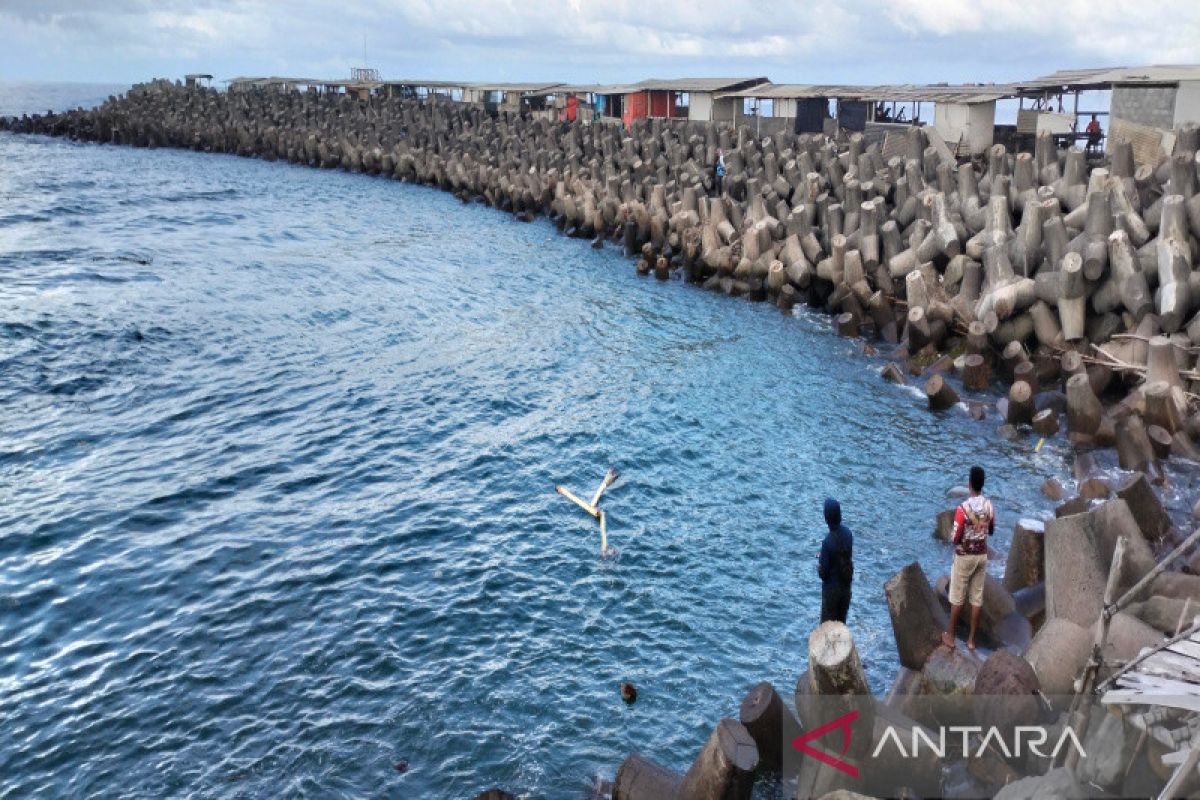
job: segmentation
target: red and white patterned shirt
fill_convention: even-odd
[[[994,531],[995,516],[993,506],[987,498],[980,494],[969,498],[958,506],[955,515],[953,539],[956,555],[978,555],[987,553],[987,539]]]

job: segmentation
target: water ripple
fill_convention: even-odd
[[[1005,538],[1013,520],[1048,510],[1036,487],[1063,466],[1061,451],[998,439],[960,414],[934,418],[910,395],[877,379],[875,364],[829,330],[829,320],[638,278],[626,259],[428,189],[365,177],[185,152],[121,149],[0,135],[5,191],[0,192],[0,511],[0,796],[463,797],[495,784],[549,798],[579,796],[597,773],[609,775],[631,749],[684,769],[718,717],[734,713],[744,690],[765,677],[790,693],[820,608],[814,568],[824,495],[839,495],[858,540],[859,581],[851,618],[874,688],[884,689],[894,670],[890,628],[879,587],[903,564],[918,558],[936,575],[951,557],[929,539],[935,512],[969,460],[985,461]],[[605,499],[615,560],[599,561],[596,525],[552,491],[557,482],[588,493],[611,463],[625,474]],[[638,705],[625,707],[616,690],[624,679],[639,685]]]

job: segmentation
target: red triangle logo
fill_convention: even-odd
[[[852,730],[851,724],[858,719],[859,710],[853,710],[830,722],[806,732],[792,740],[792,746],[795,750],[810,756],[827,765],[839,770],[852,777],[856,778],[860,775],[857,767],[825,752],[812,747],[808,743],[823,736],[833,730],[842,730],[843,738],[840,755],[844,757],[850,747]]]

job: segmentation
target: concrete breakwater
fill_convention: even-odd
[[[372,173],[436,186],[527,218],[545,212],[573,236],[620,241],[643,271],[665,279],[674,269],[705,287],[789,307],[802,301],[835,314],[842,334],[874,336],[899,346],[894,358],[918,364],[932,409],[947,408],[959,399],[943,373],[958,373],[969,389],[984,389],[1002,380],[1011,387],[1000,411],[1012,425],[1032,425],[1040,435],[1057,434],[1065,410],[1066,432],[1080,448],[1117,446],[1122,467],[1159,477],[1159,464],[1170,455],[1200,457],[1200,415],[1192,405],[1200,331],[1199,196],[1196,155],[1200,132],[1192,126],[1178,131],[1173,155],[1156,165],[1135,165],[1131,144],[1117,142],[1107,164],[1091,168],[1081,150],[1056,151],[1050,136],[1038,136],[1034,153],[1010,154],[997,144],[983,165],[950,163],[914,126],[900,154],[887,159],[857,134],[842,139],[782,133],[756,140],[748,130],[640,119],[629,132],[614,126],[559,125],[510,115],[493,116],[468,104],[257,90],[224,93],[155,81],[92,109],[3,121],[10,130],[140,146],[172,146]],[[712,197],[717,151],[724,150],[728,174],[721,197]]]
[[[135,143],[163,145],[175,144],[203,149],[224,150],[250,155],[280,158],[280,141],[285,142],[283,158],[293,157],[298,161],[306,161],[304,146],[298,150],[293,146],[296,141],[307,144],[310,134],[315,137],[315,160],[321,161],[321,145],[330,156],[322,161],[327,165],[396,175],[397,166],[403,162],[402,177],[432,183],[457,191],[464,197],[476,194],[486,197],[495,205],[524,214],[543,212],[551,213],[571,232],[588,236],[619,236],[623,242],[627,234],[632,230],[631,250],[641,252],[645,256],[643,269],[656,270],[663,274],[678,266],[692,279],[702,280],[731,293],[743,292],[751,297],[771,297],[785,305],[790,301],[806,300],[816,305],[829,305],[834,310],[851,316],[839,319],[839,327],[849,334],[856,326],[861,333],[877,329],[884,338],[895,338],[901,346],[895,357],[899,360],[907,351],[914,365],[940,360],[933,352],[953,352],[969,341],[953,331],[965,320],[957,317],[941,331],[935,324],[931,333],[940,333],[940,338],[932,336],[925,346],[917,348],[913,339],[913,333],[921,334],[921,319],[912,320],[912,308],[924,308],[926,323],[931,318],[936,322],[939,311],[934,303],[943,302],[954,310],[961,304],[955,302],[963,290],[961,277],[959,281],[959,290],[952,295],[945,288],[947,284],[953,286],[953,261],[960,256],[969,256],[970,239],[965,232],[959,243],[965,252],[949,256],[945,253],[935,253],[929,262],[921,261],[913,271],[903,274],[904,281],[893,276],[893,289],[884,292],[879,266],[885,263],[890,267],[894,257],[914,249],[910,246],[905,250],[890,253],[886,262],[882,258],[875,262],[875,269],[868,275],[864,266],[862,279],[872,291],[865,305],[852,290],[859,285],[855,260],[863,261],[863,255],[869,247],[869,234],[863,234],[863,223],[861,219],[851,228],[844,216],[839,219],[837,205],[844,209],[847,204],[843,202],[848,185],[857,180],[846,168],[838,185],[829,174],[838,168],[833,165],[834,158],[841,164],[842,151],[848,152],[857,146],[862,149],[862,155],[870,159],[876,152],[853,142],[836,143],[798,140],[781,148],[774,138],[767,142],[751,142],[733,132],[710,131],[706,129],[677,131],[667,127],[655,132],[652,124],[635,128],[628,140],[619,129],[563,129],[543,123],[533,123],[511,118],[495,120],[470,108],[456,107],[423,108],[412,104],[397,103],[393,106],[401,121],[407,112],[411,121],[398,123],[392,120],[393,132],[380,135],[378,131],[387,129],[392,112],[386,110],[390,104],[360,106],[357,101],[350,102],[337,98],[308,98],[301,96],[264,96],[191,95],[182,90],[161,86],[136,102],[143,105],[144,110],[135,116],[131,111],[122,118],[118,113],[109,117],[107,141],[124,141],[127,135]],[[1153,494],[1146,496],[1147,483],[1140,479],[1120,487],[1122,497],[1098,508],[1104,511],[1094,511],[1087,514],[1063,517],[1070,522],[1058,522],[1047,525],[1044,535],[1039,532],[1036,526],[1029,526],[1016,535],[1014,553],[1029,553],[1020,560],[1010,556],[1010,563],[1024,563],[1029,566],[1023,580],[1032,581],[1031,585],[1014,589],[1006,585],[992,586],[989,602],[996,600],[997,606],[990,606],[987,619],[996,621],[994,632],[1001,642],[1025,655],[1045,689],[1056,678],[1051,661],[1058,663],[1066,636],[1063,631],[1074,632],[1067,623],[1073,624],[1081,630],[1087,630],[1092,609],[1072,606],[1067,603],[1067,598],[1075,594],[1090,598],[1088,605],[1098,600],[1095,584],[1087,583],[1068,583],[1060,565],[1078,559],[1087,564],[1088,558],[1079,559],[1081,552],[1106,568],[1105,553],[1111,554],[1110,542],[1122,536],[1136,542],[1138,535],[1152,546],[1162,541],[1170,541],[1172,533],[1159,527],[1142,531],[1141,520],[1154,518]],[[921,615],[913,613],[912,608],[930,608],[929,616],[937,617],[936,607],[942,604],[941,594],[925,577],[910,566],[897,575],[886,591],[889,607],[894,603],[897,610],[893,611],[893,623],[896,627],[897,651],[905,667],[897,683],[896,701],[890,706],[898,710],[903,707],[899,698],[948,691],[950,686],[962,688],[967,686],[969,676],[975,672],[975,682],[969,684],[974,688],[978,681],[978,666],[974,658],[962,652],[955,653],[929,646],[929,634],[936,626],[918,627]],[[1038,405],[1046,405],[1039,411],[1051,410],[1056,423],[1060,419],[1056,403],[1062,404],[1070,392],[1060,395],[1053,388],[1063,376],[1037,383],[1035,392],[1032,380],[1045,377],[1039,369],[1051,369],[1045,363],[1050,361],[1054,351],[1049,348],[1039,351],[1035,331],[1022,337],[1022,346],[1013,349],[1020,358],[1007,363],[1003,357],[1011,342],[1005,343],[1002,349],[1003,335],[996,332],[1011,321],[1019,320],[1026,312],[1033,316],[1032,307],[1018,308],[1019,303],[1014,300],[1012,309],[1005,312],[1004,320],[1000,319],[1001,313],[993,307],[980,315],[984,319],[974,319],[970,322],[984,322],[984,333],[988,340],[979,352],[966,352],[962,354],[964,376],[968,366],[978,370],[981,361],[994,376],[1023,375],[1023,379],[1014,383],[1025,383],[1034,399],[1034,410],[1039,412]],[[821,212],[819,202],[807,229],[803,229],[805,210],[792,218],[796,208],[807,206],[801,201],[806,195],[802,192],[798,195],[794,187],[788,192],[786,202],[789,208],[785,217],[777,202],[771,204],[775,210],[767,214],[769,194],[763,194],[763,180],[766,176],[767,155],[777,151],[776,159],[790,148],[795,160],[802,158],[799,154],[803,148],[817,178],[816,188],[821,189],[817,201],[824,195],[825,210]],[[738,725],[753,735],[758,727],[758,715],[746,711],[739,723],[727,722],[720,724],[715,746],[705,748],[704,763],[719,765],[714,773],[697,772],[686,785],[676,785],[669,774],[662,774],[673,792],[690,796],[687,792],[695,790],[702,776],[706,776],[703,782],[710,785],[747,771],[751,760],[746,756],[749,746]],[[815,655],[810,660],[810,670],[803,680],[806,687],[816,687],[817,692],[845,691],[857,685],[853,678],[852,641],[847,648],[845,634],[826,630],[816,642],[820,644],[829,638],[833,641],[827,646],[823,645],[814,649]],[[783,255],[793,235],[803,254],[806,241],[815,240],[819,249],[814,251],[811,257],[804,255],[807,266],[807,285],[799,272],[793,281],[786,269],[796,263],[793,258],[785,268],[786,281],[778,282],[778,270],[774,287],[769,279],[777,260],[782,267],[784,260],[771,257],[767,263],[765,274],[758,274],[760,263],[770,250],[771,256]],[[737,146],[729,148],[730,177],[727,182],[730,195],[715,204],[712,198],[703,198],[710,178],[706,167],[710,149],[725,143]],[[1102,377],[1108,371],[1108,391],[1098,393],[1101,398],[1117,395],[1119,389],[1136,388],[1137,382],[1125,369],[1084,362],[1083,369],[1088,375],[1089,387],[1093,374]],[[1174,575],[1171,580],[1157,580],[1144,604],[1169,605],[1178,600],[1178,594],[1189,589],[1190,583],[1185,575]],[[59,132],[69,134],[75,125],[74,135],[84,137],[101,112],[91,112],[90,121],[87,112],[75,115],[76,123],[65,122],[72,115],[65,115],[51,121],[47,131],[60,124]],[[868,190],[872,203],[877,198],[883,198],[882,208],[887,210],[888,222],[897,222],[894,218],[908,201],[897,205],[899,186],[890,186],[881,194],[871,180],[873,186]],[[936,202],[926,205],[914,204],[917,214],[904,228],[911,242],[919,231],[927,225],[931,231]],[[894,307],[891,322],[895,329],[889,332],[887,319],[880,319],[884,324],[876,326],[876,318],[868,312],[871,308],[870,302],[877,292],[881,293],[881,299]],[[1038,635],[1042,643],[1040,652],[1035,643],[1026,647],[1023,641],[1033,632],[1033,624],[1026,628],[1020,624],[1020,618],[1039,620],[1039,615],[1052,618],[1043,629],[1051,632]],[[235,109],[239,103],[245,103],[245,118],[272,120],[277,133],[261,134],[258,128],[243,122],[237,122],[239,112]],[[691,210],[682,208],[689,189],[695,202],[696,225],[674,224],[672,219]],[[1152,627],[1168,614],[1162,609],[1139,608],[1134,617]],[[749,709],[761,707],[767,719],[771,718],[770,709],[779,707],[771,698],[779,695],[765,690],[758,693],[759,704],[750,703]],[[910,288],[908,276],[914,272],[919,274],[926,290],[935,293],[923,303],[915,303],[914,291],[920,288],[915,280]],[[1114,421],[1114,436],[1116,421],[1125,420],[1125,409],[1119,404],[1100,409],[1101,417],[1107,416]],[[170,110],[184,104],[194,104],[202,110],[208,104],[213,110],[200,112],[192,118]],[[717,230],[717,246],[708,251],[709,260],[705,261],[704,245],[705,229],[710,227]],[[758,760],[768,764],[768,739],[755,740],[754,747]],[[167,128],[154,122],[157,118],[171,120],[173,115],[179,139],[172,139],[166,132]],[[945,375],[951,368],[956,357],[943,361],[942,367],[933,369],[929,375]],[[755,240],[755,244],[750,244],[751,232],[764,229],[769,229],[770,239]],[[1042,585],[1047,598],[1043,609],[1037,611],[1037,584]],[[950,386],[946,379],[941,379],[931,397],[940,397]],[[635,163],[644,173],[635,180],[632,172],[623,171],[618,175],[606,175],[606,171],[633,170]],[[617,793],[632,797],[632,790],[619,778]],[[608,194],[608,177],[617,178],[616,194]],[[799,717],[809,724],[820,719],[805,713],[798,708]],[[758,245],[766,245],[751,262],[747,252]],[[1148,464],[1149,474],[1154,478],[1157,459],[1164,457],[1155,452],[1155,461]],[[996,317],[996,331],[989,332],[987,328],[992,319],[987,312],[994,312]],[[696,142],[685,146],[680,133],[689,137],[696,136],[701,138]],[[750,181],[759,179],[757,196],[749,192]],[[953,666],[954,682],[939,677],[947,674],[948,664]],[[728,742],[737,745],[726,759],[722,754]],[[278,131],[290,128],[297,134],[303,131],[303,137],[291,134],[280,136]],[[722,248],[727,248],[728,261],[716,261]],[[572,166],[570,155],[572,146],[577,146],[576,166]],[[924,712],[913,706],[910,717],[917,720]],[[721,225],[721,220],[714,221],[714,215],[724,213],[728,228]],[[855,314],[850,297],[855,297],[861,309],[861,313]],[[700,249],[689,252],[688,244],[696,245],[696,234],[698,232]],[[1111,309],[1107,312],[1119,317],[1128,312],[1132,320],[1135,315],[1126,309],[1120,314]],[[836,259],[840,259],[840,273],[830,271]],[[374,150],[372,131],[377,138],[380,149],[377,155]],[[918,221],[925,212],[931,215],[925,226]],[[1054,659],[1045,658],[1046,649],[1054,647]],[[613,210],[611,223],[604,218],[605,209]],[[1053,309],[1060,307],[1050,299],[1041,301]],[[1091,496],[1100,491],[1099,487],[1091,486],[1086,493]],[[1090,308],[1087,312],[1090,321],[1100,314]],[[957,262],[965,272],[969,266],[962,257]],[[334,146],[334,133],[346,140],[344,146],[340,141]],[[268,151],[263,143],[273,141],[275,145],[274,151]],[[1138,524],[1135,529],[1127,524],[1130,514]],[[961,216],[961,212],[947,211],[954,221]],[[1034,275],[1035,285],[1043,267],[1029,273]],[[636,162],[624,154],[627,149],[637,156]],[[1010,671],[1016,675],[1020,670],[1019,665],[1010,665]],[[905,298],[912,307],[906,308],[897,301]],[[1021,632],[1008,634],[1009,627],[1022,628]],[[683,168],[691,160],[695,171],[688,171]],[[663,796],[667,789],[660,787],[661,791],[647,796]],[[860,589],[860,597],[869,598],[870,592]],[[242,133],[250,137],[243,150]],[[922,151],[922,166],[925,159],[936,160]],[[1131,620],[1128,624],[1145,634],[1145,628],[1138,628]],[[1080,458],[1081,469],[1087,466],[1087,458]],[[627,781],[632,770],[621,770]],[[838,232],[828,236],[833,225],[838,226]],[[1011,402],[1006,403],[1006,417],[1013,406]],[[17,127],[30,127],[33,123],[18,123]],[[757,165],[754,153],[758,154],[763,166]],[[540,136],[542,142],[535,147],[528,143],[537,141]],[[603,187],[597,182],[601,175],[605,175]],[[734,231],[727,236],[720,232],[730,228]],[[1006,256],[1011,269],[1012,255],[1010,251]],[[672,181],[684,185],[681,190],[672,185]],[[1088,440],[1076,435],[1076,440],[1083,444]],[[839,654],[840,660],[831,660],[830,654]],[[210,123],[203,126],[197,122],[206,118]],[[835,239],[839,234],[847,238],[845,242]],[[988,258],[985,252],[983,267],[988,267]],[[838,298],[839,286],[847,290]],[[610,149],[611,155],[603,155],[605,146]],[[702,140],[704,154],[701,158],[699,146]],[[628,191],[629,199],[623,199],[622,191]],[[301,113],[305,119],[302,124],[296,115]],[[92,127],[99,139],[101,129]],[[924,267],[925,263],[932,264],[932,272]],[[591,214],[586,213],[591,196]],[[768,217],[776,221],[774,227],[767,221]],[[1101,357],[1089,354],[1088,359],[1095,360]],[[610,145],[604,145],[605,136],[611,140]],[[1123,339],[1110,339],[1111,343],[1120,343]],[[1014,602],[1011,611],[1006,597]],[[1092,444],[1101,437],[1093,434]],[[1119,510],[1123,507],[1130,509],[1129,514]],[[993,265],[1000,256],[992,255]],[[848,271],[855,280],[847,281]],[[235,115],[231,117],[222,117],[225,112]],[[600,212],[600,220],[598,224],[595,212]],[[1000,626],[1001,621],[1009,621],[1007,626]],[[743,259],[750,264],[748,268],[743,266]],[[888,227],[885,223],[876,227],[882,229]],[[794,225],[794,230],[788,231],[788,224]],[[1014,610],[1020,610],[1019,616],[1014,617]],[[980,286],[980,296],[987,295]],[[1017,400],[1026,399],[1019,392]],[[443,125],[442,133],[438,133],[439,125]],[[705,217],[702,223],[699,219],[702,213]],[[639,216],[646,222],[643,228]],[[979,360],[967,358],[979,355]],[[1143,571],[1146,561],[1140,561]],[[941,345],[929,347],[936,341]],[[946,295],[939,300],[939,292]],[[840,185],[842,197],[837,193]],[[812,664],[813,658],[817,663],[815,668]],[[664,166],[659,166],[660,156]],[[547,176],[555,177],[553,183]],[[364,143],[371,146],[364,150]],[[830,277],[823,277],[822,270]],[[1101,433],[1099,425],[1095,433]],[[531,185],[530,177],[536,178]],[[848,667],[838,666],[844,662]],[[568,154],[560,157],[559,152]],[[472,145],[475,154],[471,156]],[[715,260],[716,266],[709,265]],[[284,111],[292,107],[292,112]],[[563,184],[559,191],[559,181]],[[1186,425],[1182,430],[1187,433]],[[1025,589],[1033,590],[1021,593]]]

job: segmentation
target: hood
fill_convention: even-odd
[[[824,516],[826,521],[830,528],[838,527],[841,523],[841,510],[839,502],[832,498],[826,498],[824,505]]]

